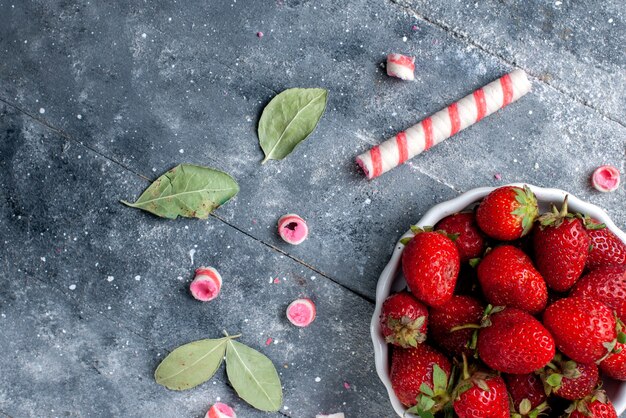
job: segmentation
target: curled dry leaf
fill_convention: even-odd
[[[228,201],[238,193],[239,187],[236,181],[229,175],[221,171],[206,167],[187,164],[181,164],[161,176],[146,189],[135,203],[131,203],[121,200],[125,205],[147,211],[164,218],[175,219],[179,216],[205,219],[215,209]]]
[[[258,131],[259,142],[265,154],[264,163],[271,159],[280,160],[290,154],[297,145],[308,137],[315,129],[325,110],[328,94],[327,90],[319,88],[292,88],[282,92],[272,99],[263,111],[259,122]]]
[[[240,397],[254,407],[263,411],[278,411],[282,403],[282,386],[277,372],[271,360],[261,353],[245,345],[233,340],[228,340],[226,352],[226,367],[228,379],[235,390]]]

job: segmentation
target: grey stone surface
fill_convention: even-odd
[[[27,346],[34,356],[86,346],[93,354],[75,361],[69,354],[50,366],[66,369],[63,379],[73,380],[73,402],[64,402],[62,385],[47,398],[30,389],[28,376],[8,394],[1,390],[14,382],[7,373],[0,376],[0,411],[13,416],[37,416],[39,408],[77,415],[147,415],[156,410],[173,417],[179,411],[198,416],[218,396],[236,404],[248,416],[258,416],[237,401],[223,382],[180,394],[164,391],[151,381],[160,354],[187,341],[219,334],[223,328],[243,331],[247,342],[289,368],[282,370],[289,416],[310,417],[321,411],[345,410],[348,416],[388,416],[392,410],[375,375],[367,328],[377,279],[398,237],[432,205],[475,187],[517,181],[562,188],[606,208],[620,228],[626,226],[625,189],[609,195],[596,193],[587,184],[591,169],[608,162],[624,171],[626,159],[624,105],[623,4],[582,2],[548,6],[515,2],[447,2],[333,1],[105,2],[0,2],[0,181],[1,284],[12,281],[0,291],[0,321],[12,344],[0,341],[0,348],[13,352]],[[436,148],[370,183],[354,167],[354,156],[513,68],[514,63],[535,74],[532,93]],[[134,199],[157,175],[181,162],[201,163],[230,172],[238,181],[242,192],[207,221],[183,220],[167,222],[119,205],[118,199]],[[255,129],[261,109],[276,92],[298,85],[329,88],[329,106],[316,132],[284,161],[263,164]],[[193,269],[189,251],[195,250],[194,265],[211,264],[221,270],[227,284],[220,299],[206,306],[193,302],[185,292]],[[290,300],[300,295],[314,295],[321,315],[311,328],[298,331],[287,325],[281,313]],[[311,238],[299,247],[287,246],[276,236],[275,223],[286,212],[297,212],[310,222]],[[408,83],[386,77],[380,64],[391,51],[416,55],[416,82]],[[46,327],[19,322],[14,318],[42,319],[41,310],[53,312],[61,329],[77,329],[72,340],[37,339]],[[90,364],[104,356],[107,346],[117,360],[113,377],[98,375]],[[96,389],[108,388],[111,394],[94,404],[89,396]],[[0,367],[21,374],[20,363],[7,359]],[[127,409],[108,410],[123,395]],[[277,345],[263,346],[268,336],[279,340]],[[41,388],[56,376],[43,374]],[[136,357],[121,342],[132,341]],[[270,277],[280,277],[280,285],[269,284]]]
[[[2,186],[4,201],[0,234],[3,238],[2,289],[0,296],[0,322],[3,332],[2,349],[7,355],[2,362],[0,409],[9,416],[85,416],[150,416],[162,409],[164,416],[176,416],[177,409],[189,416],[198,416],[219,397],[235,405],[242,416],[263,416],[236,399],[220,372],[216,381],[185,393],[167,391],[152,380],[154,369],[168,350],[191,340],[222,336],[222,330],[243,334],[242,341],[266,353],[278,367],[284,387],[286,408],[274,416],[310,417],[321,411],[343,410],[359,417],[371,412],[384,417],[390,408],[375,374],[369,337],[369,322],[373,308],[369,302],[216,219],[167,222],[117,204],[120,195],[139,192],[144,186],[139,177],[80,147],[70,145],[29,118],[4,108],[0,112],[6,130],[2,137]],[[202,265],[213,265],[221,272],[225,283],[219,298],[206,305],[196,301],[186,292],[194,269]],[[298,297],[310,297],[319,309],[315,323],[303,330],[290,325],[284,315],[285,306]]]
[[[477,1],[419,0],[392,0],[418,16],[445,29],[508,63],[519,66],[551,86],[619,122],[622,126],[626,125],[626,56],[623,51],[626,40],[626,8],[622,0],[613,0],[600,3],[593,0],[571,1],[551,1],[533,0],[525,1],[497,0]]]

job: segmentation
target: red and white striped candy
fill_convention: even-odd
[[[236,415],[233,409],[229,406],[223,403],[217,403],[211,406],[205,417],[206,418],[236,418]]]
[[[439,143],[478,121],[517,100],[530,91],[531,84],[523,70],[518,69],[490,83],[455,103],[427,118],[357,157],[356,161],[369,179],[375,178]]]
[[[388,76],[396,77],[405,80],[414,80],[414,70],[415,66],[414,64],[415,58],[395,53],[387,55],[387,63],[386,68]]]
[[[195,299],[206,302],[215,299],[221,290],[222,280],[221,276],[214,267],[201,267],[196,270],[194,279],[190,285],[190,292]]]

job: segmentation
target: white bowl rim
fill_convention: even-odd
[[[412,414],[407,414],[406,410],[400,402],[393,391],[389,377],[388,354],[388,346],[381,334],[379,323],[379,316],[383,302],[390,293],[400,267],[400,259],[404,246],[398,240],[390,260],[382,272],[378,281],[376,289],[376,303],[370,326],[370,331],[374,349],[377,374],[387,390],[392,405],[396,413],[401,417],[420,418]],[[544,188],[525,183],[512,183],[507,186],[522,186],[527,185],[535,194],[539,202],[562,202],[566,195],[568,196],[568,205],[571,210],[589,215],[603,223],[626,244],[626,234],[616,226],[605,211],[596,205],[583,201],[570,193],[559,189],[551,188]],[[430,208],[415,225],[419,226],[432,226],[444,217],[461,211],[481,199],[489,193],[502,185],[495,187],[483,187],[472,189],[452,199],[440,203]],[[619,417],[626,409],[626,382],[616,382],[615,394],[611,399]],[[412,235],[410,229],[400,239]]]

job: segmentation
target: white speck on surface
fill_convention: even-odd
[[[74,284],[73,284],[69,286],[69,290],[75,290],[77,286]]]
[[[39,109],[39,113],[42,114],[46,113],[45,112],[45,107],[44,109],[43,107]]]
[[[608,23],[613,23],[613,19],[611,18],[609,18],[608,21]]]
[[[283,407],[284,410],[288,410],[289,408],[286,406]]]
[[[367,206],[368,205],[371,204],[371,200],[370,198],[366,198],[364,202]]]
[[[556,1],[555,4],[556,6],[560,6],[562,3],[562,1]]]
[[[81,120],[82,119],[82,115],[81,114],[77,114],[76,118],[77,116],[77,119]]]
[[[311,280],[315,280],[316,278],[316,276],[311,276]]]
[[[534,164],[534,168],[535,170],[539,169],[539,164],[537,163]]]
[[[146,37],[147,39],[147,34],[146,33],[142,33],[141,37],[145,39]]]
[[[321,380],[321,378],[320,377],[316,377],[315,380],[315,382],[320,382]]]
[[[179,151],[180,154],[183,154],[184,153],[184,149],[181,148]]]
[[[46,262],[46,257],[40,257],[40,259],[42,262]]]
[[[196,252],[196,250],[195,249],[191,249],[188,254],[189,254],[191,261],[191,265],[195,264],[194,263],[194,256]]]
[[[531,115],[533,114],[533,111],[531,110],[529,110],[528,114]]]
[[[407,42],[408,39],[405,35],[402,39],[403,42]]]
[[[140,275],[136,275],[135,278],[136,281],[140,281],[141,277]]]
[[[113,276],[109,276],[105,279],[109,282],[111,282],[115,279],[114,278]]]
[[[177,278],[179,281],[183,281],[183,277],[182,276],[178,276]]]

